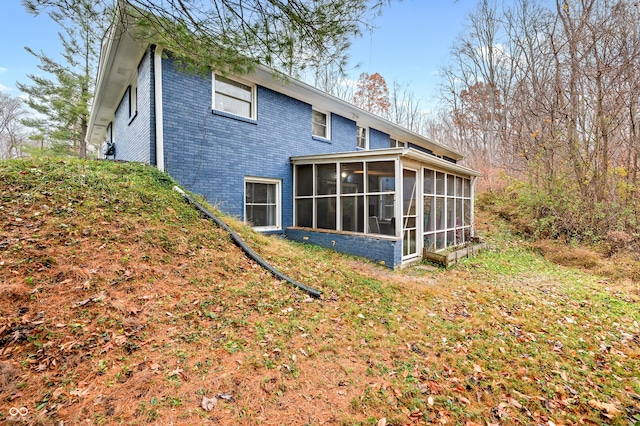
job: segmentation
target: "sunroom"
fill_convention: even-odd
[[[294,226],[286,230],[287,238],[311,243],[367,258],[394,269],[420,260],[424,251],[440,251],[465,244],[474,235],[473,220],[473,186],[478,173],[472,170],[414,148],[406,147],[292,157],[294,188]]]

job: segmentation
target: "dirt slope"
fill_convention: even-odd
[[[139,165],[71,160],[30,160],[0,164],[0,419],[31,424],[262,424],[266,425],[375,424],[570,424],[608,422],[622,424],[640,417],[638,372],[640,343],[636,301],[628,295],[607,293],[595,280],[548,265],[533,253],[507,248],[507,256],[496,251],[451,272],[415,270],[392,273],[364,261],[324,250],[261,236],[232,220],[228,220],[257,251],[295,279],[325,292],[318,301],[276,280],[244,256],[225,234],[203,219],[171,189],[173,181],[153,169]]]

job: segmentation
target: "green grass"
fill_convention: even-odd
[[[486,236],[491,248],[449,270],[410,269],[392,272],[366,261],[316,247],[261,235],[235,220],[225,219],[266,259],[297,280],[323,291],[322,300],[314,300],[276,279],[248,260],[224,233],[202,219],[172,188],[174,181],[156,170],[139,164],[45,159],[0,162],[0,242],[7,241],[0,253],[0,338],[12,352],[1,361],[0,372],[19,369],[0,392],[3,401],[20,393],[20,402],[49,421],[140,424],[199,423],[208,416],[230,424],[313,424],[376,425],[383,416],[389,424],[426,423],[469,424],[636,424],[640,415],[640,314],[635,287],[552,263],[497,222],[494,233]],[[205,413],[199,406],[201,398],[231,393],[233,401],[220,400],[214,411]],[[101,294],[105,297],[77,308],[76,303]],[[71,391],[88,389],[88,394],[74,395]]]

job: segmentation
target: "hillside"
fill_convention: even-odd
[[[225,219],[262,256],[292,278],[324,292],[318,300],[275,279],[243,254],[225,233],[202,217],[172,189],[173,180],[151,168],[135,164],[71,160],[0,161],[0,419],[21,421],[26,424],[156,424],[371,425],[430,424],[637,424],[640,420],[640,287],[637,282],[617,281],[548,262],[527,245],[492,223],[491,250],[448,271],[426,266],[393,272],[359,259],[255,233],[230,217]]]

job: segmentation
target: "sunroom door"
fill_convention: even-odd
[[[403,260],[417,256],[417,207],[416,203],[417,197],[417,171],[409,169],[403,169],[403,215],[402,219],[403,229]]]

